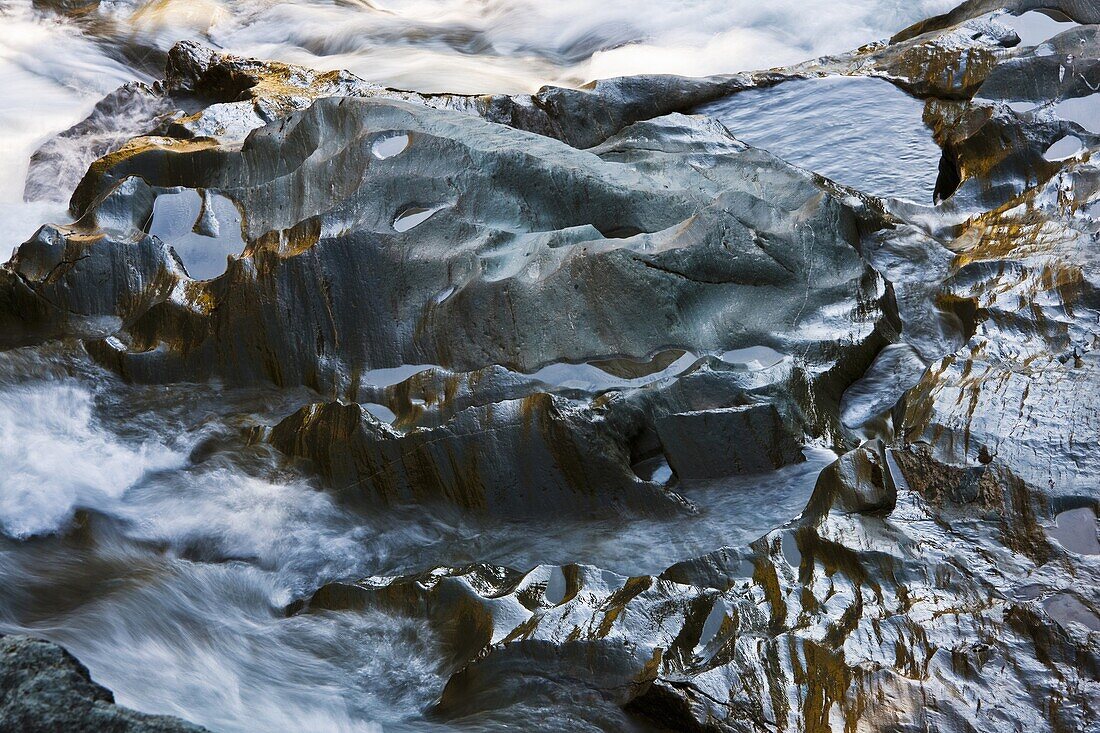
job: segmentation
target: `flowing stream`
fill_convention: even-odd
[[[931,205],[942,152],[923,122],[924,103],[884,80],[864,77],[831,77],[788,82],[773,88],[747,91],[705,106],[698,111],[721,120],[732,133],[746,143],[769,150],[785,160],[874,196],[898,198]]]
[[[367,515],[344,508],[312,480],[243,438],[243,427],[274,423],[316,396],[263,390],[224,390],[215,385],[132,386],[97,368],[72,345],[0,353],[0,633],[29,632],[67,645],[124,704],[144,711],[175,714],[218,731],[362,731],[433,727],[425,715],[443,686],[431,630],[415,621],[376,613],[289,616],[285,609],[326,582],[484,562],[524,569],[540,564],[588,563],[622,574],[652,573],[719,547],[741,545],[798,515],[830,453],[810,449],[806,462],[771,474],[680,487],[701,511],[676,521],[503,522],[430,507],[399,508]],[[374,82],[422,91],[520,92],[547,84],[579,85],[593,78],[659,72],[699,75],[769,67],[851,48],[951,6],[952,0],[856,0],[839,5],[828,0],[644,0],[592,3],[585,0],[343,0],[338,2],[255,0],[104,0],[97,13],[72,20],[22,0],[0,0],[0,77],[5,89],[0,128],[0,250],[11,251],[45,222],[64,220],[70,190],[57,190],[23,201],[23,184],[30,156],[41,143],[83,118],[101,96],[127,81],[153,79],[164,51],[180,39],[193,38],[239,53],[327,68],[347,68]],[[522,719],[516,711],[479,723],[488,728],[554,726],[552,718]],[[225,265],[219,260],[194,263],[206,275]],[[776,114],[808,115],[802,108]]]

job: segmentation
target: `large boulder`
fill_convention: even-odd
[[[75,335],[95,358],[134,382],[166,382],[217,379],[235,385],[309,386],[330,399],[382,402],[393,413],[409,412],[398,394],[377,395],[379,373],[423,364],[477,388],[461,408],[448,388],[421,397],[417,415],[394,427],[377,421],[367,409],[337,404],[307,408],[275,429],[272,439],[288,455],[312,460],[337,487],[360,486],[364,496],[387,501],[440,498],[467,506],[532,512],[567,495],[634,505],[682,507],[686,502],[633,472],[635,462],[662,456],[681,480],[769,471],[798,460],[806,435],[839,445],[847,439],[838,419],[840,395],[897,331],[889,288],[860,255],[865,236],[891,222],[875,203],[739,142],[715,121],[675,114],[633,124],[588,151],[454,110],[334,88],[314,79],[317,99],[247,133],[243,143],[229,135],[167,134],[135,139],[94,163],[73,198],[82,217],[70,227],[46,227],[20,249],[2,273],[9,347]],[[166,85],[234,98],[282,99],[273,79],[286,71],[241,63],[225,69],[214,55],[179,50]],[[224,274],[200,280],[164,232],[174,229],[211,241],[238,235],[244,251],[230,255]],[[546,370],[602,373],[595,385],[553,384]],[[511,385],[505,394],[467,376],[488,370]],[[675,352],[687,360],[673,373],[647,366]],[[501,442],[487,457],[477,457],[490,433]],[[238,217],[218,213],[218,200],[230,200]]]
[[[160,193],[180,187],[221,194],[234,201],[241,211],[247,249],[220,278],[187,284],[178,295],[155,306],[100,354],[132,378],[143,381],[218,376],[232,381],[318,384],[344,391],[358,372],[407,364],[436,364],[468,371],[496,363],[530,373],[550,363],[614,357],[642,358],[671,347],[716,353],[763,344],[829,366],[874,334],[884,285],[858,254],[865,211],[766,154],[745,148],[712,123],[676,116],[634,126],[593,151],[579,151],[553,140],[463,115],[390,100],[329,97],[251,135],[243,148],[167,138],[139,139],[95,165],[81,187],[95,193],[81,224],[135,175]],[[378,152],[393,137],[406,146],[391,157]],[[548,329],[550,312],[571,327]]]

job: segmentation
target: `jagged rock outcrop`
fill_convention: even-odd
[[[926,85],[930,117],[964,188],[937,220],[899,206],[918,226],[874,236],[861,251],[892,280],[905,335],[931,366],[888,417],[893,448],[872,440],[824,471],[802,518],[744,548],[731,548],[673,566],[659,577],[624,578],[584,566],[540,567],[525,573],[485,566],[440,570],[410,578],[373,578],[325,587],[310,600],[309,609],[350,611],[375,605],[431,620],[449,641],[451,679],[435,711],[442,719],[470,721],[522,700],[506,692],[522,684],[544,696],[582,694],[591,699],[590,726],[622,725],[616,710],[670,730],[1088,730],[1100,708],[1100,616],[1096,556],[1060,545],[1051,536],[1053,514],[1076,506],[1096,507],[1092,349],[1098,316],[1094,301],[1097,177],[1087,151],[1098,143],[1087,130],[1051,115],[1018,114],[1004,104],[1013,76],[1040,78],[1046,56],[1022,49],[995,22],[972,13],[958,21],[986,24],[996,47],[962,84]],[[1082,153],[1059,161],[1043,154],[1066,134],[1080,137]],[[897,42],[945,48],[976,26]],[[1087,27],[1054,39],[1047,50],[1089,49]],[[1028,81],[1017,92],[1041,101],[1075,89],[1055,86],[1027,93]],[[1095,54],[1086,50],[1077,66],[1087,74]],[[877,52],[884,63],[904,51]],[[983,88],[991,101],[968,101]]]
[[[112,693],[92,680],[87,669],[68,652],[52,643],[23,636],[0,636],[0,730],[24,733],[88,733],[95,732],[128,733],[202,733],[204,729],[176,718],[139,713],[116,705]]]
[[[1098,316],[1096,246],[1099,229],[1094,209],[1100,190],[1100,169],[1085,161],[1067,164],[1052,180],[995,211],[972,220],[955,242],[960,251],[946,285],[959,310],[969,314],[973,336],[965,347],[934,364],[907,398],[904,425],[908,440],[927,440],[947,463],[976,465],[996,458],[1041,494],[1054,497],[1095,492],[1097,431],[1092,416],[1096,413]]]
[[[1095,637],[1100,618],[1089,606],[1098,568],[1094,559],[1059,550],[1015,504],[1014,477],[993,465],[973,480],[918,451],[889,454],[878,444],[848,454],[824,473],[803,518],[743,549],[723,551],[672,567],[661,576],[623,577],[587,566],[539,567],[525,574],[489,566],[436,571],[409,578],[374,578],[322,588],[309,602],[309,610],[352,612],[372,607],[429,619],[442,635],[453,672],[434,714],[446,719],[473,720],[520,701],[506,692],[524,686],[525,697],[591,695],[596,725],[615,720],[614,708],[672,730],[738,731],[784,729],[982,730],[1031,726],[1046,730],[1084,730],[1095,717],[1100,695]],[[1044,610],[1067,596],[1077,614],[1051,625]],[[983,487],[978,503],[964,490],[939,491],[956,476]]]

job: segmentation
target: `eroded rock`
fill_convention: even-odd
[[[581,565],[563,567],[564,593],[550,592],[557,568],[539,567],[525,574],[484,566],[398,579],[377,578],[326,587],[311,599],[309,609],[348,612],[367,607],[387,608],[433,619],[453,652],[452,675],[436,714],[467,719],[518,703],[520,698],[496,693],[522,683],[532,695],[593,694],[596,718],[610,720],[613,708],[677,729],[735,731],[779,726],[812,730],[837,724],[916,730],[930,720],[944,728],[1031,724],[1042,728],[1079,727],[1095,713],[1097,665],[1088,630],[1061,611],[1073,605],[1077,619],[1092,613],[1076,593],[1071,601],[1051,601],[1062,626],[1050,626],[1044,598],[1060,598],[1067,568],[1002,547],[979,521],[951,527],[966,504],[945,511],[910,487],[906,478],[926,469],[906,458],[900,473],[881,445],[868,445],[827,471],[802,520],[760,539],[748,552],[724,552],[672,567],[661,577],[626,578]],[[1094,583],[1095,564],[1064,557],[1078,583]],[[967,682],[984,690],[982,707],[965,695],[935,693]],[[1026,598],[1013,597],[1011,588],[1027,586]],[[1065,703],[1054,709],[1046,704],[1052,695]]]
[[[723,548],[649,576],[627,577],[582,564],[515,569],[482,565],[331,583],[291,611],[353,614],[374,608],[427,621],[442,640],[447,683],[431,713],[439,720],[478,725],[510,707],[584,701],[567,725],[620,730],[635,721],[676,730],[1085,730],[1100,716],[1096,545],[1063,532],[1056,515],[1096,507],[1096,249],[1100,234],[1095,134],[1055,108],[1094,86],[1096,9],[1076,0],[1049,3],[1082,26],[1026,46],[1004,18],[1040,5],[974,1],[881,43],[786,70],[691,81],[670,77],[617,80],[517,97],[427,97],[374,87],[352,77],[224,56],[191,44],[176,48],[159,95],[174,108],[170,118],[94,162],[72,201],[81,220],[70,227],[45,227],[0,273],[4,347],[71,337],[126,379],[147,382],[202,380],[314,388],[318,401],[251,435],[318,470],[332,490],[370,504],[445,504],[506,515],[684,515],[694,509],[681,481],[769,470],[796,460],[802,444],[816,438],[844,455],[823,472],[803,514],[745,547]],[[876,201],[745,146],[714,121],[678,113],[748,88],[825,74],[877,75],[926,100],[925,118],[943,151],[936,208]],[[238,206],[245,249],[219,278],[198,282],[147,226],[157,197],[182,193],[205,202],[224,196]],[[872,364],[906,371],[877,392]],[[859,408],[841,420],[841,396],[853,386]],[[1067,135],[1079,142],[1069,155],[1048,154]]]

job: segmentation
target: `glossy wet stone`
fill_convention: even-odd
[[[94,163],[73,200],[79,222],[42,228],[0,272],[0,333],[9,351],[0,356],[0,459],[34,479],[31,488],[1,494],[0,619],[70,639],[111,684],[149,705],[175,706],[229,729],[396,727],[708,730],[1085,730],[1099,709],[1090,667],[1097,618],[1095,547],[1097,232],[1099,176],[1088,152],[1100,142],[1085,124],[1094,57],[1093,3],[1059,0],[1078,26],[1033,45],[1019,42],[996,2],[981,0],[893,39],[795,68],[704,79],[644,76],[511,97],[424,96],[376,87],[349,76],[225,56],[189,42],[169,54],[168,79],[151,91],[174,115]],[[749,104],[732,121],[816,157],[806,164],[857,189],[842,188],[739,141],[712,119],[685,114],[714,99]],[[220,278],[197,278],[182,241],[226,236],[217,197],[236,202],[243,245]],[[67,457],[74,484],[26,459],[30,442]],[[33,546],[24,543],[28,502],[41,502]],[[1010,0],[1008,10],[1028,24],[1034,1]],[[65,144],[95,147],[85,128]],[[930,208],[931,176],[945,202]]]

